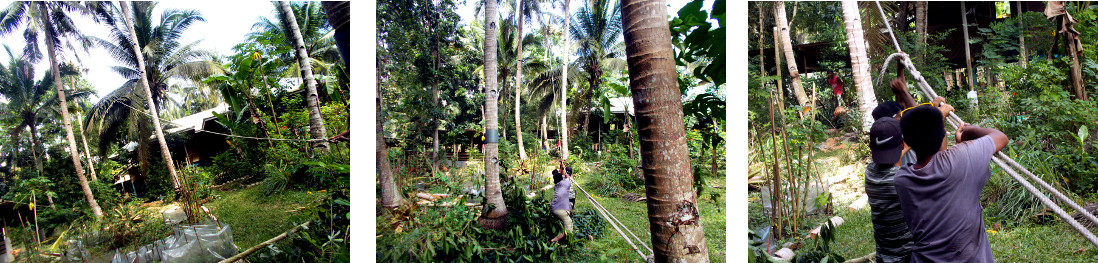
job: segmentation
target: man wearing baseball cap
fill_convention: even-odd
[[[923,105],[901,112],[900,125],[905,143],[917,154],[918,160],[914,165],[902,165],[894,177],[894,186],[902,209],[902,213],[914,240],[911,256],[911,262],[994,262],[983,222],[980,195],[990,176],[989,164],[994,153],[1005,147],[1010,139],[1001,131],[964,124],[956,130],[956,145],[947,149],[944,116],[953,108],[941,103],[937,105]]]
[[[893,179],[901,164],[910,164],[916,161],[914,154],[908,151],[905,146],[898,116],[904,105],[914,106],[914,101],[907,92],[902,69],[890,85],[898,101],[883,101],[871,112],[875,121],[870,130],[868,144],[871,151],[872,161],[867,165],[865,175],[865,189],[870,207],[877,253],[875,262],[908,262],[912,251],[913,239],[904,219],[893,183]]]

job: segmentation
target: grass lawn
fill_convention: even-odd
[[[219,193],[219,197],[206,205],[216,215],[221,222],[231,226],[234,240],[238,248],[244,250],[283,233],[306,220],[300,211],[302,207],[316,206],[324,197],[326,193],[287,190],[271,195],[265,195],[261,186],[256,186],[245,189]]]
[[[1067,225],[1059,220],[1046,224],[1041,225],[1033,224],[1024,224],[1017,227],[1006,228],[993,234],[989,232],[988,237],[995,260],[1001,262],[1098,262],[1098,250]],[[846,220],[844,224],[838,227],[837,235],[832,247],[841,255],[848,258],[859,257],[875,251],[873,237],[872,224],[870,220],[870,210],[866,208],[850,212],[842,212],[838,214]]]
[[[698,201],[702,222],[711,262],[724,262],[726,253],[725,244],[726,229],[725,224],[725,206],[724,189],[709,188]],[[592,258],[592,255],[599,255],[609,262],[641,262],[641,258],[617,232],[607,223],[606,228],[600,238],[588,242],[569,258],[565,258],[565,262],[587,262],[595,260],[603,260],[600,258]],[[630,202],[620,198],[595,196],[596,200],[608,210],[629,229],[646,243],[650,245],[651,241],[650,231],[645,202]],[[584,210],[594,208],[577,188],[577,195],[575,209],[577,213]],[[724,185],[724,178],[707,178],[707,184],[712,185]],[[709,191],[721,192],[721,196],[715,202],[709,199]],[[585,181],[585,177],[579,176],[575,178],[580,185]],[[638,246],[644,254],[648,254],[647,250]]]

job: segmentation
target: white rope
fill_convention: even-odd
[[[645,249],[654,254],[654,251],[641,239],[634,234],[629,228],[625,227],[623,223],[619,220],[611,213],[604,207],[599,203],[596,200],[591,203],[597,208],[602,210],[606,212],[606,214],[610,216],[610,218],[614,221],[619,225],[623,226],[623,227],[636,241],[642,245]],[[577,184],[576,185],[584,194],[588,193]]]
[[[1033,194],[1047,207],[1051,208],[1054,213],[1068,224],[1092,244],[1098,247],[1098,238],[1061,208],[1022,177],[1013,169],[1016,168],[1036,182],[1055,197],[1077,211],[1092,222],[1098,224],[1098,219],[1092,214],[1067,197],[1006,155],[998,151],[992,158],[993,162],[1019,183],[1029,192]],[[900,56],[900,61],[915,79],[918,87],[930,98],[938,97],[922,75],[914,66],[908,55],[899,50],[898,42],[893,35],[893,40],[898,52],[890,55],[883,66],[878,81],[883,77],[888,62],[895,56]],[[965,123],[960,117],[951,111],[947,117],[947,121],[955,130]],[[881,8],[879,2],[876,2],[886,25],[889,24]],[[892,33],[889,25],[890,33]]]
[[[608,221],[615,230],[617,232],[622,236],[633,249],[636,252],[640,255],[645,262],[649,262],[649,257],[644,254],[640,250],[628,236],[626,236],[615,222],[608,216],[609,212],[598,208],[602,205],[596,205],[596,210],[602,217]],[[598,204],[598,202],[573,180],[572,184],[578,187],[588,200],[593,204]],[[644,243],[641,243],[643,247],[647,248],[651,251]],[[626,228],[623,224],[620,228]],[[628,231],[628,228],[625,229]]]

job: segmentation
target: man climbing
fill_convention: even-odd
[[[974,125],[962,124],[955,132],[957,144],[947,149],[944,116],[954,109],[936,99],[937,105],[921,105],[901,112],[901,127],[904,140],[918,156],[915,164],[901,166],[894,179],[894,184],[905,220],[914,238],[914,245],[911,256],[911,262],[995,262],[985,233],[980,202],[980,193],[990,177],[989,163],[994,153],[1005,147],[1010,139],[1003,133],[995,129],[978,127]]]
[[[899,120],[895,117],[902,109],[901,105],[914,106],[914,101],[907,92],[902,67],[890,85],[900,103],[893,101],[882,102],[873,110],[872,115],[876,120],[871,128],[868,145],[871,150],[872,161],[867,165],[865,173],[865,189],[870,207],[877,253],[875,262],[909,262],[913,244],[912,237],[905,222],[893,183],[893,178],[901,165],[909,165],[917,159],[904,144]]]

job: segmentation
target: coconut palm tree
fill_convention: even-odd
[[[589,123],[589,119],[592,106],[603,81],[602,76],[604,72],[614,72],[625,68],[624,53],[624,44],[621,37],[621,11],[617,1],[605,0],[592,0],[575,14],[576,26],[570,28],[570,35],[578,46],[576,62],[583,71],[583,75],[588,85],[578,98],[582,102],[587,104],[587,110],[581,131],[585,131]],[[577,109],[581,104],[575,104],[572,109]]]
[[[499,176],[498,141],[498,116],[497,99],[500,93],[497,84],[497,31],[498,25],[496,1],[492,0],[485,0],[485,36],[484,59],[485,100],[485,137],[484,152],[485,192],[488,204],[478,221],[481,226],[496,229],[505,228],[508,211],[503,199]]]
[[[526,60],[523,55],[523,26],[525,21],[532,21],[542,13],[541,4],[544,0],[518,0],[516,1],[517,27],[515,35],[518,39],[516,42],[518,46],[516,47],[518,58],[522,61]],[[523,63],[516,63],[514,116],[519,155],[521,160],[527,159],[523,141],[520,117],[522,86],[522,81],[523,73],[522,69]]]
[[[284,21],[289,25],[289,32],[292,37],[300,70],[306,89],[306,101],[309,114],[310,128],[310,138],[316,140],[322,140],[328,138],[323,118],[319,108],[319,98],[310,63],[308,61],[309,57],[308,52],[303,41],[303,38],[293,11],[287,1],[279,1]],[[329,148],[328,141],[312,141],[310,147],[320,153],[327,153]]]
[[[776,23],[779,29],[779,39],[782,46],[788,67],[787,71],[790,77],[795,97],[799,105],[804,106],[808,105],[808,98],[801,83],[796,61],[791,43],[789,25],[786,18],[785,6],[784,1],[776,1],[774,6]]]
[[[38,125],[45,121],[60,116],[57,97],[53,97],[52,90],[54,83],[52,78],[48,77],[36,81],[34,77],[35,73],[34,65],[24,60],[16,58],[8,46],[4,44],[4,48],[8,55],[8,61],[7,66],[0,65],[0,95],[7,99],[6,110],[15,114],[4,116],[13,119],[8,123],[16,123],[8,132],[12,135],[13,140],[18,141],[21,133],[28,130],[31,137],[31,148],[35,169],[39,176],[45,176],[42,165],[45,148],[39,136]],[[87,92],[77,92],[67,95],[68,99],[84,98],[91,94]],[[77,72],[69,67],[62,67],[62,76],[69,76]],[[53,206],[52,197],[47,196],[48,203]],[[46,76],[52,75],[51,71],[47,70]]]
[[[82,190],[94,216],[102,218],[103,214],[89,186],[80,161],[80,153],[77,148],[69,114],[67,101],[62,88],[58,62],[59,57],[58,46],[62,37],[71,37],[77,39],[85,39],[78,30],[66,11],[72,11],[87,12],[82,6],[67,2],[14,2],[0,12],[0,35],[5,35],[18,29],[23,23],[27,23],[23,35],[28,44],[24,47],[23,59],[31,63],[35,63],[41,59],[43,55],[38,47],[40,35],[46,44],[48,58],[50,62],[53,79],[58,97],[70,153]],[[84,40],[81,44],[88,44]]]
[[[94,2],[93,9],[97,19],[108,27],[110,32],[108,39],[94,38],[95,42],[110,53],[120,65],[113,67],[114,72],[129,80],[103,98],[87,111],[84,121],[85,130],[98,138],[98,153],[105,156],[109,145],[129,141],[136,141],[141,171],[148,171],[149,140],[154,132],[151,118],[144,112],[134,109],[147,108],[144,90],[140,85],[142,70],[146,73],[155,113],[163,112],[168,99],[169,82],[184,81],[199,83],[201,79],[214,74],[224,74],[224,70],[216,61],[212,52],[196,48],[198,42],[184,44],[179,41],[184,32],[193,24],[205,21],[200,12],[193,10],[168,10],[161,12],[159,22],[154,21],[156,2],[137,2],[127,3],[132,12],[132,24],[136,33],[136,44],[140,47],[144,68],[138,67],[138,57],[126,23],[120,19],[124,14],[119,6],[105,2]]]
[[[131,46],[132,56],[136,58],[136,62],[134,66],[138,69],[138,82],[145,96],[145,101],[148,106],[148,111],[152,117],[151,118],[156,137],[170,177],[172,181],[173,187],[177,192],[183,189],[179,178],[171,155],[166,143],[160,122],[159,113],[157,105],[154,101],[153,96],[148,79],[148,74],[145,70],[144,56],[140,50],[139,42],[133,40],[138,39],[136,31],[129,16],[130,12],[130,3],[127,1],[120,1],[122,18],[121,22],[126,26],[128,34],[129,42]],[[188,216],[192,216],[189,211]]]
[[[561,135],[561,157],[565,160],[569,159],[567,115],[567,95],[569,78],[568,77],[569,70],[560,70],[561,77],[560,80],[561,85],[560,92],[560,125],[558,133]],[[564,0],[563,9],[564,22],[563,37],[564,41],[562,54],[563,58],[562,69],[568,68],[569,58],[568,60],[570,46],[569,43],[570,21],[571,15],[569,14],[570,0]]]
[[[850,53],[851,63],[856,91],[858,95],[860,103],[860,109],[863,114],[862,126],[863,130],[867,132],[874,121],[870,113],[877,105],[870,77],[869,66],[866,43],[863,34],[861,17],[859,13],[858,2],[852,1],[843,1],[842,4],[847,40],[848,49]]]
[[[622,4],[624,35],[628,54],[629,82],[638,119],[643,171],[646,184],[647,204],[655,262],[708,262],[709,258],[702,225],[698,212],[688,148],[685,139],[684,118],[671,39],[667,37],[670,33],[665,1],[657,0],[626,0]]]
[[[328,70],[341,59],[335,39],[335,32],[329,24],[321,2],[305,2],[289,3],[295,22],[307,50],[310,64],[313,68],[315,74],[334,74]],[[269,34],[276,36],[285,45],[293,48],[294,44],[290,24],[286,16],[287,12],[283,11],[279,3],[272,2],[275,12],[274,20],[262,16],[252,27],[253,32],[249,36],[258,36]],[[277,53],[275,59],[283,63],[284,67],[283,75],[289,77],[302,78],[295,51],[291,49],[291,52]]]

